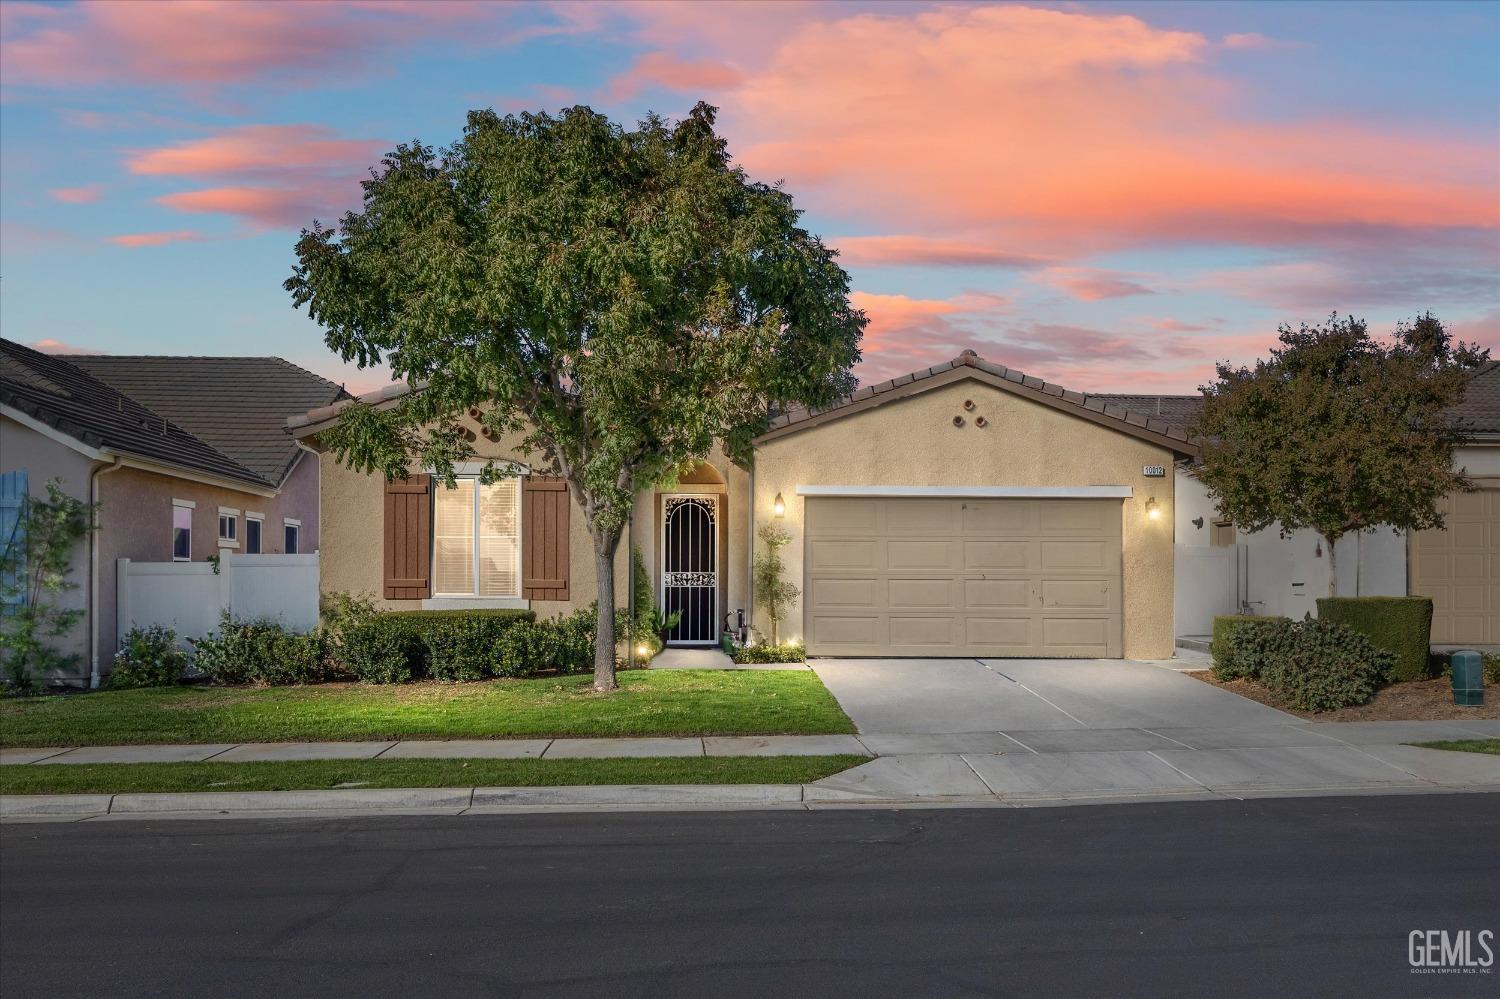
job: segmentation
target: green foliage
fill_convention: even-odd
[[[1371,596],[1363,597],[1319,598],[1317,604],[1319,617],[1332,623],[1339,624],[1365,635],[1377,647],[1396,654],[1397,665],[1391,681],[1408,681],[1426,678],[1430,671],[1430,642],[1433,607],[1430,597],[1403,597]]]
[[[785,571],[785,564],[779,550],[791,541],[789,533],[777,523],[769,522],[761,525],[757,533],[765,550],[752,560],[752,578],[755,600],[764,608],[769,619],[772,646],[779,644],[779,622],[785,615],[789,604],[799,596],[800,588],[782,578]]]
[[[593,665],[596,620],[593,608],[560,618],[540,621],[528,610],[491,610],[421,611],[380,613],[345,631],[342,658],[345,667],[367,683],[402,683],[425,678],[447,681],[472,681],[496,677],[530,677],[546,671],[572,673],[586,670]]]
[[[381,614],[375,618],[350,628],[344,632],[339,653],[339,663],[364,683],[385,684],[410,682],[425,673],[424,646],[412,621],[395,614]]]
[[[654,658],[664,646],[662,635],[674,628],[681,621],[681,611],[676,611],[664,616],[656,604],[654,593],[641,550],[637,545],[632,552],[632,583],[635,600],[635,620],[629,623],[627,634],[632,635],[636,645],[646,647],[646,659]],[[622,629],[617,624],[616,633],[620,633]]]
[[[1271,619],[1234,629],[1229,641],[1235,661],[1246,671],[1242,675],[1258,678],[1271,694],[1293,709],[1317,712],[1365,703],[1389,676],[1397,663],[1395,654],[1376,647],[1364,635],[1330,621],[1308,618],[1302,621]]]
[[[582,105],[551,115],[471,111],[463,137],[440,153],[421,143],[397,146],[364,183],[364,207],[345,216],[336,231],[315,223],[296,244],[298,262],[284,287],[325,330],[328,347],[361,366],[388,362],[392,376],[422,387],[388,408],[352,405],[323,437],[340,462],[395,478],[416,462],[451,481],[455,463],[475,457],[472,433],[459,423],[474,411],[489,436],[519,435],[519,452],[548,456],[551,471],[566,477],[592,534],[601,600],[612,606],[612,560],[637,492],[704,458],[717,443],[742,464],[774,408],[826,404],[851,391],[865,316],[849,303],[849,279],[829,249],[801,227],[790,194],[746,177],[714,130],[716,109],[700,103],[679,123],[651,115],[630,132]],[[613,614],[598,615],[597,686],[613,689]]]
[[[1283,618],[1269,618],[1251,615],[1219,615],[1214,618],[1210,649],[1213,661],[1212,672],[1216,679],[1226,681],[1253,674],[1242,664],[1236,660],[1235,653],[1230,641],[1232,635],[1243,626],[1264,623],[1270,620],[1287,620]]]
[[[178,647],[176,633],[171,629],[158,625],[153,625],[146,628],[133,628],[126,634],[116,655],[107,679],[108,687],[116,688],[171,686],[180,680],[188,662],[188,655]]]
[[[1486,685],[1493,685],[1500,686],[1500,654],[1487,652],[1481,654],[1483,673]],[[1430,670],[1433,675],[1440,676],[1444,678],[1451,678],[1451,651],[1433,653],[1430,663]]]
[[[1335,543],[1345,535],[1384,525],[1399,532],[1443,526],[1437,503],[1452,491],[1471,487],[1464,474],[1453,471],[1453,451],[1464,431],[1443,413],[1462,398],[1469,374],[1486,359],[1488,351],[1455,342],[1431,313],[1398,327],[1389,343],[1371,337],[1363,320],[1333,316],[1323,326],[1279,327],[1280,346],[1252,369],[1220,363],[1217,382],[1203,387],[1204,404],[1195,428],[1204,450],[1198,474],[1223,514],[1244,531],[1257,531],[1279,522],[1282,530],[1313,529],[1327,541],[1332,571]]]
[[[734,648],[731,658],[737,664],[799,663],[805,661],[805,651],[801,645],[796,643],[778,644],[763,644]]]
[[[77,667],[81,657],[56,651],[51,640],[66,636],[86,613],[80,608],[62,608],[57,603],[61,595],[79,588],[71,579],[73,550],[95,527],[96,506],[71,497],[63,490],[60,478],[48,481],[46,500],[28,497],[23,501],[18,531],[0,552],[0,672],[6,685],[15,692],[27,692],[46,674]]]
[[[194,649],[193,664],[213,682],[228,685],[252,684],[274,686],[319,683],[334,678],[327,658],[325,640],[322,631],[303,633],[290,632],[274,619],[237,620],[227,613],[222,614],[218,630],[202,638],[188,640]]]

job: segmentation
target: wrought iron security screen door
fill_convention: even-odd
[[[694,496],[665,496],[663,501],[662,558],[662,607],[664,615],[681,610],[681,618],[666,639],[673,644],[712,644],[718,642],[718,578],[717,497],[710,495]]]

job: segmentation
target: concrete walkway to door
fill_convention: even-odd
[[[1285,793],[1357,793],[1448,789],[1500,789],[1500,757],[1413,748],[1407,742],[1500,736],[1500,723],[1489,721],[1314,723],[1235,695],[1160,665],[1119,660],[821,659],[810,663],[859,729],[859,739],[878,759],[808,786],[809,793],[834,801],[997,799],[1009,803],[1189,796],[1242,796]]]

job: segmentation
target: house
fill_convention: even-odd
[[[0,473],[10,495],[45,496],[47,481],[59,478],[69,496],[99,504],[98,531],[78,547],[71,578],[81,588],[65,596],[89,614],[64,641],[63,651],[77,653],[81,666],[70,675],[47,678],[55,682],[95,681],[108,670],[116,639],[116,560],[200,562],[227,550],[245,554],[314,552],[319,544],[319,464],[283,432],[286,415],[349,398],[341,387],[277,357],[58,356],[41,353],[12,341],[0,340]]]
[[[803,641],[810,655],[1099,657],[1166,658],[1173,653],[1174,466],[1198,453],[1185,431],[1170,420],[1056,386],[966,353],[952,361],[863,389],[828,409],[786,412],[757,440],[753,468],[740,468],[715,453],[673,486],[642,491],[616,565],[615,592],[624,596],[631,546],[641,547],[661,606],[684,611],[671,642],[708,645],[742,612],[767,632],[765,616],[753,607],[749,577],[756,526],[775,520],[792,536],[785,553],[789,574],[803,592],[781,627],[782,638]],[[288,431],[320,454],[323,507],[339,512],[323,522],[321,574],[323,591],[371,592],[388,608],[530,607],[545,617],[589,605],[596,596],[594,561],[580,508],[538,455],[517,452],[514,439],[487,440],[476,422],[470,427],[480,456],[510,461],[515,474],[489,486],[478,483],[479,463],[462,467],[454,489],[421,472],[393,483],[340,466],[319,440],[349,401],[340,401],[288,420]],[[391,407],[407,389],[395,385],[361,401]]]
[[[1466,439],[1455,455],[1455,467],[1465,470],[1479,488],[1475,492],[1454,494],[1445,501],[1446,528],[1405,534],[1387,528],[1344,537],[1337,546],[1338,588],[1339,595],[1423,595],[1434,599],[1433,644],[1500,647],[1500,361],[1490,361],[1470,378],[1463,401],[1448,413],[1466,429]],[[1252,534],[1241,531],[1219,515],[1189,460],[1176,467],[1177,615],[1179,635],[1205,635],[1213,616],[1245,608],[1257,614],[1316,615],[1315,600],[1329,592],[1329,560],[1322,541],[1313,530],[1300,530],[1283,537],[1277,525]],[[1194,422],[1202,398],[1198,396],[1106,395],[1097,397],[1187,428]]]

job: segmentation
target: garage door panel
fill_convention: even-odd
[[[1086,657],[1120,655],[1122,641],[1121,512],[1119,500],[1010,499],[948,501],[922,498],[858,498],[810,497],[807,501],[805,576],[808,650],[815,655],[844,655]],[[875,525],[862,537],[851,536],[850,523]]]
[[[971,570],[1024,570],[1034,565],[1039,559],[1037,544],[1032,541],[984,541],[964,540],[964,567]]]
[[[1433,641],[1442,644],[1500,644],[1500,489],[1487,489],[1476,492],[1452,494],[1440,504],[1447,521],[1445,529],[1415,532],[1410,545],[1410,591],[1432,598],[1434,606]]]
[[[879,561],[881,546],[875,541],[809,540],[807,547],[808,564],[814,571],[839,570],[872,570],[883,568]]]
[[[951,608],[955,606],[955,594],[956,580],[946,578],[931,579],[892,578],[887,581],[887,607],[893,610],[936,608]]]
[[[1031,585],[1028,579],[984,580],[963,580],[964,596],[963,607],[969,610],[1029,609],[1031,604]]]

